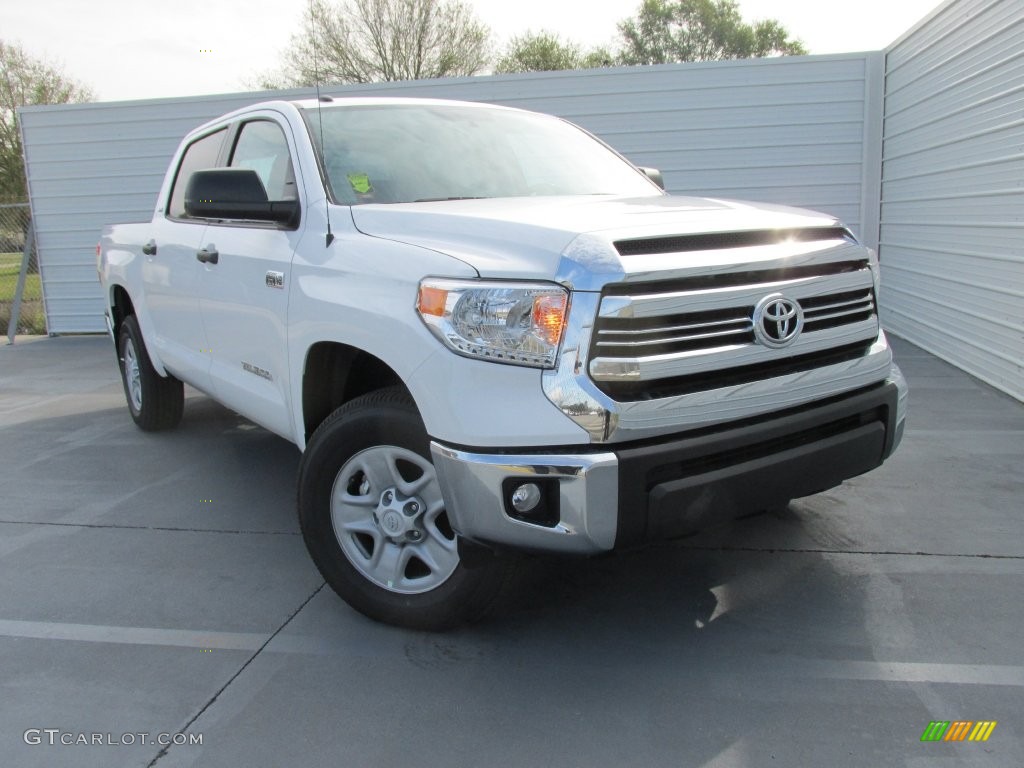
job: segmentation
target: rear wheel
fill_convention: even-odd
[[[176,426],[182,418],[184,403],[183,383],[172,376],[161,377],[153,367],[143,342],[142,335],[134,315],[130,315],[122,322],[118,336],[118,357],[122,381],[132,418],[141,429],[151,431],[170,429]]]
[[[398,386],[362,396],[339,408],[320,426],[310,440],[302,461],[299,480],[299,518],[305,542],[317,567],[334,590],[353,607],[375,620],[417,629],[444,630],[479,617],[491,603],[503,583],[508,567],[502,559],[484,556],[467,565],[460,555],[460,543],[448,520],[440,485],[430,457],[429,441],[421,419],[408,393]]]

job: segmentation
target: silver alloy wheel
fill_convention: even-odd
[[[124,373],[132,405],[136,412],[141,411],[142,405],[142,389],[138,359],[135,349],[133,340],[128,338],[124,348]]]
[[[341,468],[332,487],[331,514],[334,533],[349,562],[372,583],[389,591],[404,594],[415,594],[427,592],[441,585],[452,575],[459,563],[456,536],[449,526],[440,487],[433,465],[417,453],[395,446],[384,445],[368,448],[351,457]]]

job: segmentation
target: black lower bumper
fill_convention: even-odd
[[[887,383],[870,389],[743,424],[693,433],[666,441],[631,446],[615,451],[619,464],[618,524],[615,545],[617,549],[690,533],[713,519],[723,519],[786,503],[791,499],[820,492],[879,466],[899,441],[896,426],[898,389],[894,383]]]

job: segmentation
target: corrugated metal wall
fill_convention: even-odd
[[[610,143],[637,164],[662,168],[669,191],[751,199],[811,207],[838,215],[872,243],[877,233],[878,151],[881,122],[881,53],[870,53],[468,78],[328,89],[330,93],[419,96],[487,101],[557,114],[578,123]],[[103,224],[149,219],[164,170],[181,136],[197,124],[245,104],[268,98],[260,94],[29,108],[21,112],[30,189],[42,261],[49,332],[102,331],[102,300],[94,270],[94,246]]]
[[[1016,397],[1024,400],[1024,4],[1019,0],[959,0],[945,4],[891,47],[886,56],[884,139],[880,239],[883,274],[883,321],[889,329]]]
[[[95,269],[95,246],[103,224],[151,220],[156,196],[172,153],[185,133],[214,116],[252,102],[251,94],[238,96],[73,105],[25,109],[20,114],[33,219],[36,231],[48,331],[52,333],[104,331],[102,296]]]

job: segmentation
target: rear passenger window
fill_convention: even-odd
[[[184,154],[181,162],[172,188],[168,210],[168,216],[175,218],[187,218],[184,207],[184,195],[189,177],[196,171],[216,167],[221,145],[226,134],[226,129],[222,129],[195,141],[189,145]]]
[[[265,120],[257,120],[243,124],[230,159],[230,166],[254,170],[263,182],[269,201],[296,200],[296,186],[286,138],[280,127],[276,123]]]

